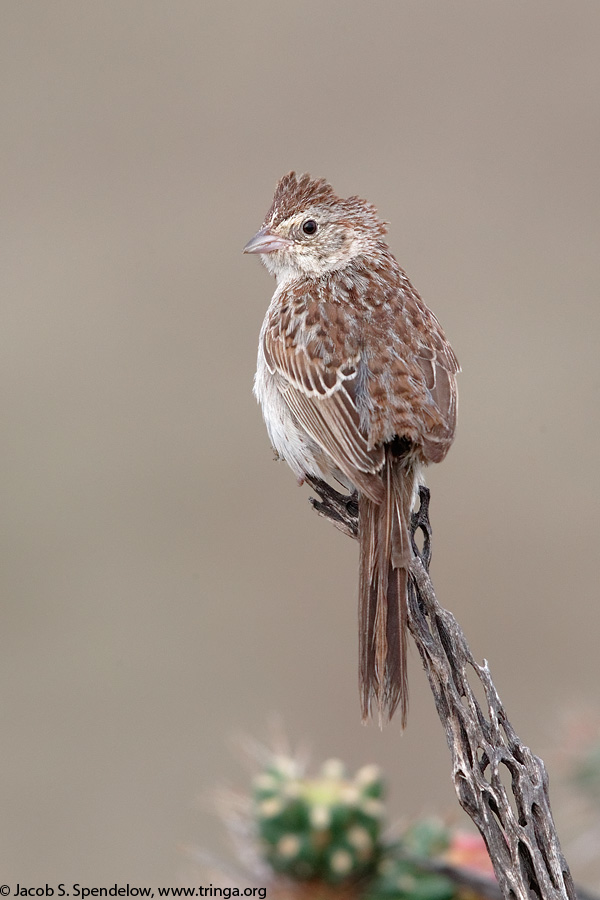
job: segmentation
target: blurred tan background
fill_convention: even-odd
[[[360,727],[356,682],[356,547],[315,516],[285,465],[275,465],[252,389],[258,331],[274,285],[263,267],[239,251],[263,220],[277,178],[292,168],[328,178],[342,195],[357,193],[374,202],[391,223],[390,246],[446,329],[463,366],[458,437],[447,461],[429,476],[435,537],[433,574],[439,598],[462,621],[476,655],[487,658],[514,726],[535,752],[553,755],[562,710],[598,698],[600,611],[597,594],[600,272],[599,256],[600,6],[596,3],[454,1],[240,3],[127,0],[31,2],[3,3],[0,52],[2,104],[2,461],[1,474],[2,578],[0,871],[6,883],[176,884],[186,865],[179,846],[194,843],[226,857],[227,851],[205,799],[218,782],[246,783],[230,746],[232,733],[266,738],[268,714],[280,712],[292,740],[309,739],[316,759],[339,754],[353,767],[374,760],[389,770],[393,816],[456,810],[444,735],[413,648],[409,729]],[[573,824],[556,808],[557,822],[567,833]]]

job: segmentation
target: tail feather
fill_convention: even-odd
[[[407,660],[407,607],[408,567],[412,555],[409,526],[415,472],[405,459],[396,459],[390,451],[386,456],[382,480],[385,492],[383,501],[379,505],[361,494],[359,505],[360,568],[359,591],[359,675],[362,716],[365,721],[377,706],[380,724],[392,717],[396,709],[400,707],[401,723],[405,726],[408,708]]]

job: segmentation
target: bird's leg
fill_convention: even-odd
[[[343,533],[355,539],[358,537],[358,496],[355,490],[350,496],[337,491],[325,481],[316,477],[307,475],[305,479],[319,496],[318,500],[311,497],[309,501],[318,514],[328,519]]]
[[[356,491],[349,495],[338,492],[327,482],[317,477],[308,475],[305,480],[315,491],[320,499],[310,497],[310,503],[319,515],[329,520],[340,530],[347,535],[356,539],[358,535],[358,497]],[[431,560],[431,541],[432,531],[429,519],[429,509],[430,493],[427,487],[420,485],[419,490],[420,507],[411,515],[411,535],[413,551],[420,559],[427,571]],[[420,530],[423,536],[423,545],[420,549],[416,542],[416,534]]]

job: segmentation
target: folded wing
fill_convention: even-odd
[[[384,464],[384,449],[380,446],[369,449],[367,437],[361,428],[360,414],[356,404],[356,387],[361,354],[333,363],[309,351],[304,345],[293,345],[266,331],[264,338],[264,352],[267,365],[276,379],[277,386],[284,400],[299,423],[315,442],[330,456],[335,466],[362,492],[378,504],[383,499],[383,487],[378,474]]]

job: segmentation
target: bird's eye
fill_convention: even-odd
[[[308,219],[302,224],[302,229],[305,234],[310,236],[315,234],[317,230],[317,225],[316,221],[312,219]]]

